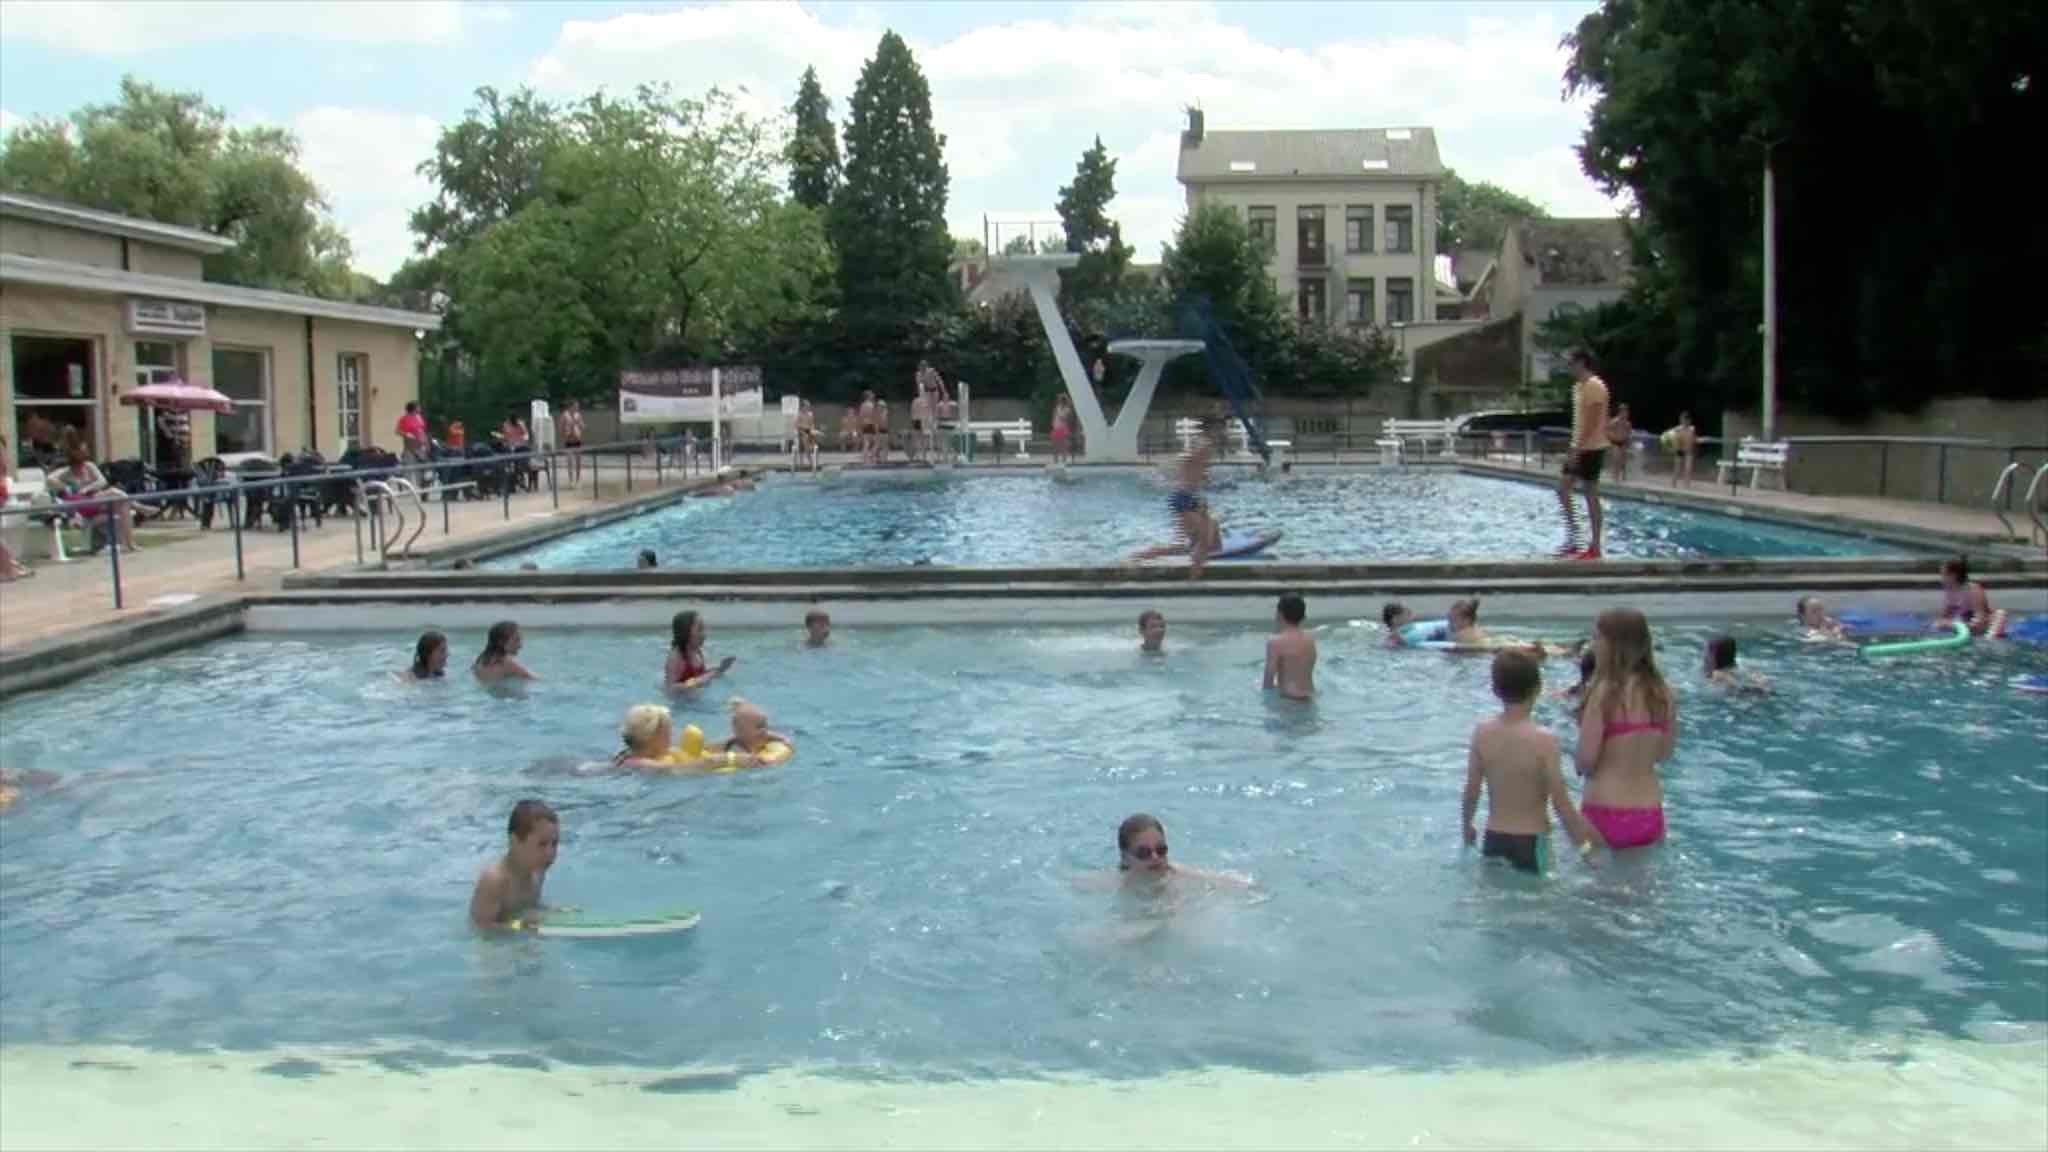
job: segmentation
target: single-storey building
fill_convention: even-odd
[[[435,315],[204,281],[202,259],[233,247],[233,241],[210,233],[23,195],[0,193],[0,429],[17,464],[48,456],[67,427],[101,460],[138,458],[157,463],[250,451],[272,456],[314,448],[332,459],[353,446],[400,447],[394,426],[406,403],[418,398],[418,341],[441,322]],[[172,376],[215,388],[235,401],[233,414],[193,413],[187,422],[119,403],[123,391]]]

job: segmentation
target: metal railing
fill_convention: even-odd
[[[561,507],[561,465],[574,456],[590,474],[592,500],[600,499],[602,462],[607,455],[623,461],[625,493],[634,492],[634,461],[651,453],[656,489],[665,483],[665,471],[689,475],[712,469],[703,454],[684,452],[681,438],[663,437],[576,447],[406,461],[391,466],[271,475],[114,496],[98,493],[79,498],[75,505],[62,501],[0,506],[0,525],[13,516],[46,523],[52,532],[62,532],[64,521],[104,533],[115,609],[124,608],[119,522],[128,508],[182,506],[194,512],[225,502],[232,536],[237,582],[246,579],[244,533],[256,527],[245,523],[245,507],[255,508],[259,522],[264,503],[291,538],[291,568],[300,569],[302,523],[315,495],[333,484],[352,484],[353,502],[346,507],[355,526],[357,564],[365,563],[363,529],[367,520],[380,565],[388,563],[390,549],[406,525],[399,498],[410,494],[420,518],[400,551],[403,559],[425,529],[428,498],[443,505],[443,537],[453,534],[450,510],[456,492],[478,490],[475,480],[443,481],[443,473],[496,476],[503,520],[510,521],[511,494],[523,477],[533,493],[544,474],[552,507]],[[388,504],[396,523],[386,530],[383,511]],[[92,517],[79,515],[76,504],[94,507]],[[432,482],[422,487],[413,480],[431,476]]]

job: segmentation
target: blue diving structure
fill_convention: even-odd
[[[1245,429],[1248,445],[1260,458],[1270,460],[1271,454],[1261,424],[1264,398],[1243,358],[1237,353],[1226,332],[1215,320],[1207,299],[1196,297],[1182,305],[1179,318],[1182,337],[1203,342],[1205,359],[1210,373],[1228,402],[1233,413]]]

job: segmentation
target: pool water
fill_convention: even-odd
[[[1114,563],[1142,548],[1171,540],[1165,478],[1151,469],[1081,468],[1057,477],[1049,472],[967,474],[943,471],[768,476],[757,491],[728,498],[688,499],[650,513],[570,535],[490,562],[507,569],[532,561],[545,569],[632,567],[641,549],[655,550],[662,567],[827,567],[1092,565]],[[1221,472],[1209,496],[1226,532],[1281,529],[1286,535],[1264,555],[1276,560],[1547,559],[1563,538],[1553,489],[1437,468],[1400,470],[1306,470],[1273,484],[1240,469]],[[1648,503],[1608,499],[1605,552],[1620,559],[1734,555],[1776,557],[1899,555],[1906,550],[1869,539]]]
[[[726,691],[758,701],[800,749],[787,766],[711,779],[577,775],[571,766],[609,755],[623,708],[655,695],[664,641],[652,632],[534,631],[522,657],[546,679],[521,694],[490,694],[461,675],[428,686],[397,683],[410,635],[242,636],[0,704],[5,763],[63,774],[0,820],[0,1042],[164,1048],[379,1045],[380,1061],[424,1068],[471,1051],[510,1061],[759,1069],[817,1064],[867,1076],[1127,1075],[1219,1066],[1283,1073],[1370,1067],[1502,1066],[1790,1043],[1810,1034],[1921,1031],[1963,1040],[2048,1044],[2048,708],[2006,686],[2030,657],[1981,652],[1872,666],[1850,653],[1741,629],[1748,665],[1777,681],[1772,697],[1728,700],[1698,685],[1699,627],[1664,628],[1664,659],[1683,704],[1680,752],[1667,772],[1672,839],[1663,847],[1537,881],[1479,864],[1459,842],[1457,814],[1468,730],[1490,706],[1484,662],[1382,649],[1375,627],[1323,621],[1319,701],[1285,706],[1260,695],[1261,630],[1175,628],[1163,661],[1138,656],[1133,628],[843,630],[829,650],[803,651],[789,633],[713,631],[710,652],[740,657],[729,685],[680,712],[717,734]],[[565,822],[548,899],[618,916],[695,906],[704,921],[683,936],[599,942],[474,938],[462,920],[476,869],[501,848],[506,811],[524,795],[546,797]],[[1116,822],[1140,808],[1163,818],[1176,862],[1251,873],[1255,888],[1153,898],[1108,883]],[[458,668],[482,637],[455,635]]]

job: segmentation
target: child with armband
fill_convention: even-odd
[[[671,713],[666,707],[652,704],[637,705],[628,710],[620,731],[624,749],[614,757],[614,766],[631,770],[667,773],[707,772],[716,773],[782,763],[795,752],[792,739],[769,729],[766,712],[736,696],[729,703],[733,736],[715,750],[707,748],[701,728],[687,724],[676,741]]]

